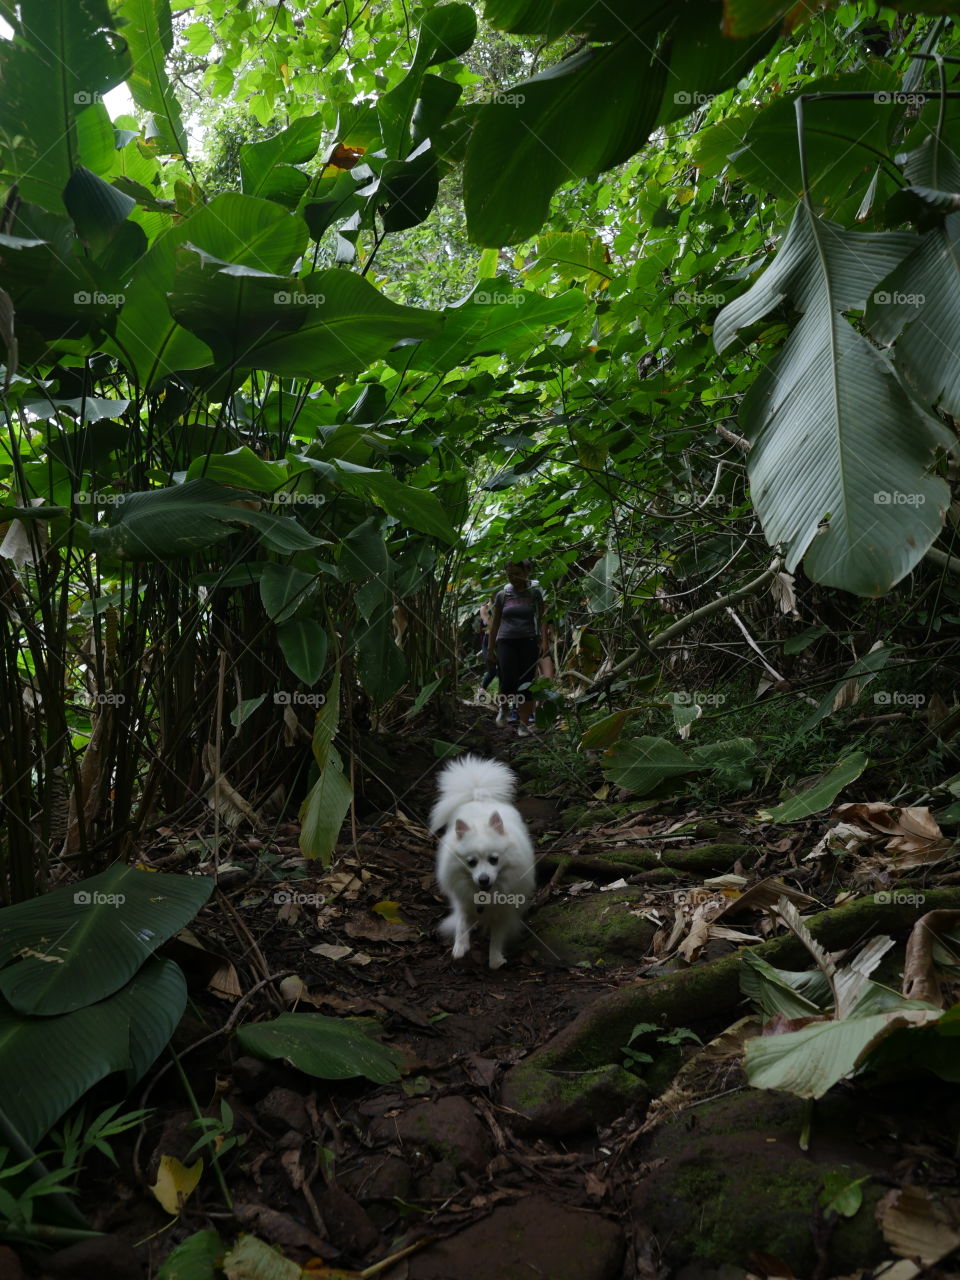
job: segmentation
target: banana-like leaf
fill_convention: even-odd
[[[133,58],[133,74],[127,79],[131,95],[138,106],[153,114],[151,141],[164,154],[186,155],[186,138],[179,106],[166,71],[166,60],[173,46],[172,20],[169,0],[120,0],[116,9],[122,34]]]
[[[317,152],[323,135],[323,115],[317,114],[294,120],[290,126],[266,140],[247,144],[240,148],[239,162],[243,193],[295,205],[309,184],[309,176],[293,166],[307,163]]]
[[[867,331],[878,341],[886,345],[896,342],[894,364],[924,402],[937,403],[952,416],[960,416],[960,362],[956,357],[960,342],[960,214],[953,213],[924,235],[917,249],[875,288],[866,312]]]
[[[753,1087],[788,1091],[800,1097],[815,1098],[823,1096],[831,1087],[861,1064],[870,1052],[898,1028],[921,1027],[942,1018],[942,1011],[905,1002],[905,1007],[870,1016],[815,1022],[799,1030],[776,1035],[753,1038],[747,1042],[745,1060],[748,1079]]]
[[[552,194],[562,183],[606,169],[627,159],[644,145],[657,119],[666,83],[667,66],[647,41],[634,36],[635,22],[614,44],[590,48],[560,62],[534,78],[522,82],[481,108],[468,145],[464,171],[464,200],[470,236],[481,245],[495,247],[521,241],[537,231],[547,215]]]
[[[436,494],[402,482],[390,473],[357,465],[342,459],[336,459],[337,474],[335,478],[340,487],[352,493],[362,496],[368,495],[390,515],[396,517],[403,525],[440,538],[451,545],[458,542],[459,538]]]
[[[151,957],[130,982],[105,1000],[56,1017],[24,1017],[0,1002],[0,1106],[22,1138],[32,1147],[87,1090],[114,1071],[125,1071],[130,1085],[143,1075],[169,1040],[185,1008],[187,992],[183,973],[173,961]],[[155,880],[175,878],[138,873]],[[87,950],[88,959],[96,956],[96,946]],[[37,901],[43,905],[51,895]]]
[[[869,764],[868,756],[862,752],[855,752],[841,760],[812,786],[791,797],[773,809],[760,811],[760,816],[770,821],[781,823],[793,822],[829,807],[843,788],[860,776]]]
[[[147,872],[116,863],[105,872],[0,911],[0,966],[0,991],[14,1011],[47,1016],[80,1009],[113,994],[129,980],[159,946],[189,922],[211,895],[213,879]]]
[[[309,1013],[283,1013],[273,1020],[243,1027],[237,1031],[237,1038],[246,1051],[265,1059],[283,1058],[304,1072],[325,1079],[338,1079],[363,1076],[380,1084],[399,1079],[398,1065],[402,1058],[398,1051],[371,1038],[363,1027],[351,1021]]]
[[[842,315],[845,310],[865,308],[870,291],[917,245],[916,237],[906,233],[860,234],[817,218],[803,201],[774,263],[749,291],[719,312],[713,335],[718,352],[725,350],[737,333],[788,300],[802,315],[781,353],[756,380],[741,409],[741,424],[752,445],[748,461],[752,496],[770,544],[786,543],[786,567],[792,572],[802,558],[810,579],[864,596],[880,596],[913,569],[937,536],[949,502],[948,486],[928,473],[936,447],[951,442],[947,431],[911,397],[884,356]]]
[[[532,335],[540,335],[548,326],[565,324],[583,309],[583,294],[576,290],[569,290],[556,297],[549,297],[516,287],[507,275],[481,280],[465,299],[443,311],[443,334],[414,346],[403,346],[388,357],[388,362],[397,370],[410,368],[435,372],[447,372],[478,355],[497,354],[508,356],[513,353],[528,349]]]
[[[313,686],[323,673],[328,646],[327,632],[319,622],[311,618],[299,619],[293,618],[277,627],[277,638],[288,668],[309,687]]]
[[[128,559],[159,559],[177,555],[188,555],[216,544],[246,526],[257,529],[263,541],[273,548],[289,551],[307,549],[320,544],[322,540],[310,534],[292,518],[252,509],[260,500],[255,494],[217,484],[205,479],[196,479],[177,486],[122,495],[115,506],[112,523],[101,526],[86,526],[90,548],[106,556]]]
[[[394,640],[391,614],[381,609],[369,622],[358,624],[356,645],[358,673],[362,684],[377,705],[382,705],[404,685],[408,675],[406,659]]]
[[[11,15],[17,39],[0,39],[0,79],[4,85],[0,101],[0,133],[5,139],[4,178],[7,185],[16,180],[20,196],[54,212],[62,209],[61,194],[79,161],[95,172],[103,172],[104,153],[98,141],[82,148],[77,122],[81,113],[107,118],[100,97],[127,78],[132,68],[127,44],[113,36],[113,24],[106,0],[24,0]]]
[[[705,767],[697,764],[665,739],[649,736],[618,743],[603,756],[602,767],[605,776],[618,785],[640,795],[647,793],[666,780],[697,772],[703,772]]]
[[[325,865],[329,862],[345,815],[352,799],[352,789],[343,772],[343,762],[333,743],[338,723],[339,707],[340,673],[337,669],[324,704],[316,717],[312,747],[320,776],[304,800],[299,815],[301,824],[300,847],[307,858],[320,858]]]
[[[260,577],[260,596],[266,615],[276,624],[287,622],[315,596],[318,586],[317,575],[297,569],[290,565],[267,563]]]
[[[178,249],[185,243],[216,260],[249,268],[260,273],[286,276],[307,244],[308,234],[306,223],[271,201],[225,192],[158,236],[136,265],[124,290],[124,301],[116,323],[115,338],[105,346],[119,356],[146,389],[170,372],[200,368],[214,362],[209,345],[174,321],[167,297],[174,288]],[[282,313],[275,311],[274,322],[280,324]]]

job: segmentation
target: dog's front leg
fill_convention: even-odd
[[[498,969],[506,963],[503,950],[510,933],[509,922],[503,919],[499,919],[491,923],[489,957],[489,969]]]
[[[453,959],[461,959],[469,952],[469,924],[463,911],[457,906],[454,915],[454,927],[455,933],[452,951]]]

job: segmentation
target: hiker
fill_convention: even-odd
[[[496,721],[499,726],[508,723],[510,704],[515,704],[518,717],[518,737],[530,736],[534,704],[528,693],[529,684],[536,678],[538,659],[549,654],[547,630],[544,614],[544,597],[540,589],[531,583],[532,560],[512,560],[505,566],[509,584],[495,594],[493,616],[490,624],[487,661],[489,666],[495,663],[499,666],[501,701]]]

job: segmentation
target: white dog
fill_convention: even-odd
[[[510,938],[519,932],[523,913],[530,904],[536,885],[533,847],[522,818],[511,803],[516,777],[505,764],[468,755],[447,765],[438,778],[439,797],[430,816],[430,829],[434,832],[447,827],[438,849],[436,874],[438,882],[452,909],[439,931],[453,937],[452,957],[460,959],[469,951],[469,933],[478,923],[490,928],[489,968],[496,969],[505,963],[503,949]]]

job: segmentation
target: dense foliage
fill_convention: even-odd
[[[480,23],[471,4],[196,3],[173,19],[167,0],[4,0],[0,145],[6,198],[0,232],[0,331],[5,341],[3,507],[0,769],[9,817],[0,849],[12,898],[35,892],[38,850],[80,852],[89,870],[128,846],[151,814],[205,798],[229,821],[245,813],[239,800],[309,739],[320,774],[303,807],[305,849],[329,852],[351,795],[336,737],[362,689],[375,717],[405,689],[426,696],[457,675],[456,622],[473,608],[507,546],[540,558],[541,578],[565,613],[565,654],[587,686],[626,653],[646,653],[664,621],[756,580],[772,562],[782,612],[758,622],[777,641],[813,622],[888,637],[903,620],[828,589],[880,601],[899,583],[920,593],[925,627],[956,626],[954,521],[948,517],[956,437],[960,281],[956,272],[958,111],[950,87],[957,41],[951,18],[846,5],[794,31],[783,25],[787,5],[692,0],[680,6],[489,0]],[[126,80],[139,113],[110,120],[102,94]]]

